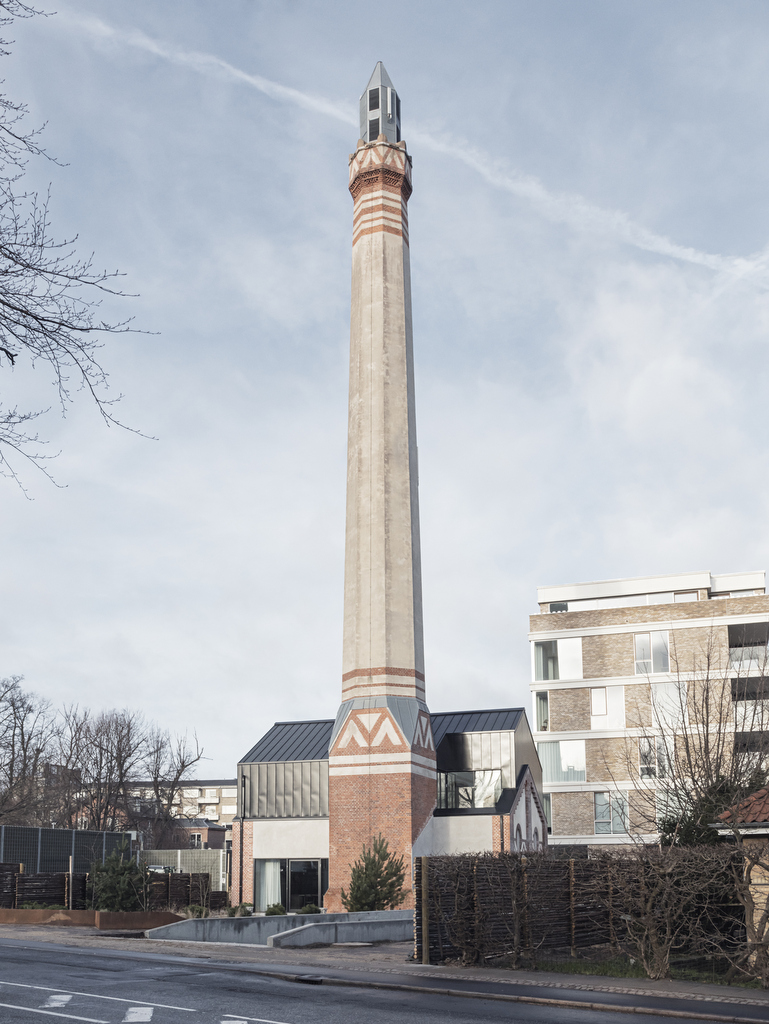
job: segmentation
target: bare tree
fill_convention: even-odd
[[[28,109],[0,93],[0,365],[10,370],[23,358],[32,366],[43,364],[52,371],[59,406],[64,414],[76,391],[86,391],[107,423],[117,424],[112,408],[119,396],[109,398],[107,374],[99,361],[100,337],[129,330],[129,322],[107,322],[98,315],[102,294],[121,295],[114,285],[118,273],[94,269],[93,257],[81,258],[75,254],[76,237],[57,241],[50,236],[49,200],[23,188],[22,182],[29,158],[48,158],[39,143],[40,130],[25,131],[22,124]],[[19,481],[14,455],[23,457],[49,476],[43,443],[31,425],[45,410],[21,410],[12,403],[0,406],[0,473]],[[0,30],[17,20],[43,13],[18,0],[0,0]],[[9,41],[0,38],[0,56],[9,56]]]
[[[15,676],[0,680],[0,822],[10,824],[37,824],[43,802],[44,779],[50,754],[53,729],[52,714],[48,703],[35,695],[26,692],[21,688],[22,677]]]
[[[592,860],[604,863],[605,873],[588,873],[580,882],[580,895],[596,902],[612,914],[619,924],[614,933],[615,944],[627,955],[639,961],[650,979],[658,980],[671,978],[672,957],[677,953],[723,953],[731,950],[731,938],[739,921],[739,906],[734,897],[732,878],[735,855],[731,848],[706,845],[692,847],[656,846],[635,842],[615,852],[599,854]]]
[[[140,777],[146,748],[147,730],[142,714],[125,709],[96,713],[71,705],[63,710],[56,736],[56,761],[69,774],[70,787],[74,791],[72,801],[65,811],[68,817],[68,826],[99,830],[119,830],[125,827],[125,811],[129,789]]]
[[[190,778],[192,768],[203,758],[203,751],[194,733],[191,742],[186,735],[171,735],[168,731],[153,725],[148,730],[145,739],[145,750],[143,762],[143,775],[149,794],[135,804],[128,815],[132,825],[144,833],[146,847],[155,849],[174,848],[188,845],[188,832],[181,827],[175,813],[175,806],[184,780]]]
[[[729,960],[734,970],[757,976],[765,988],[769,985],[769,846],[747,826],[740,809],[752,794],[763,791],[769,781],[769,627],[765,622],[710,629],[703,641],[674,643],[670,652],[671,675],[665,680],[647,680],[646,691],[636,701],[621,779],[611,776],[616,785],[630,787],[630,847],[624,851],[627,864],[642,862],[646,890],[655,892],[653,922],[658,909],[670,906],[671,920],[677,921],[675,891],[684,902],[687,890],[697,900],[700,947]],[[707,861],[706,847],[713,851],[712,880],[697,866]],[[657,932],[648,941],[662,951],[664,928],[656,922]],[[641,834],[658,836],[658,848],[649,848],[638,840]],[[728,907],[729,902],[742,908],[739,923]],[[627,881],[621,888],[629,899],[635,890]],[[679,940],[670,928],[670,951]],[[681,877],[681,864],[689,865]],[[664,951],[655,956],[663,963]]]
[[[686,845],[717,842],[718,838],[711,826],[720,813],[765,785],[769,779],[769,650],[766,641],[753,645],[749,625],[743,638],[736,634],[727,642],[724,628],[710,630],[695,646],[676,645],[674,632],[670,656],[670,675],[641,685],[626,722],[629,731],[621,766],[606,764],[606,771],[617,787],[630,789],[630,833],[659,834],[661,844]]]

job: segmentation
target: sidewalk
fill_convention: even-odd
[[[653,982],[648,980],[453,966],[421,965],[409,960],[414,948],[411,943],[389,943],[376,946],[337,946],[307,949],[274,949],[262,946],[156,940],[113,936],[89,928],[0,925],[0,944],[6,941],[96,949],[107,952],[200,960],[269,975],[321,983],[322,979],[337,984],[440,991],[514,1001],[556,1003],[598,1010],[623,1010],[630,1012],[725,1021],[769,1021],[769,992],[728,986],[675,981]]]

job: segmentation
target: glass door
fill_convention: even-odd
[[[321,902],[320,887],[320,860],[290,860],[289,865],[289,905],[287,909],[294,912],[310,904],[320,906]]]

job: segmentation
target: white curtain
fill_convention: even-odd
[[[270,906],[281,902],[280,867],[280,860],[254,860],[254,876],[255,910],[264,911]]]

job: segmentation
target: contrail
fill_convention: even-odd
[[[483,151],[462,140],[421,130],[417,127],[410,130],[409,137],[420,145],[464,163],[492,185],[526,201],[552,222],[565,224],[578,231],[607,235],[639,249],[741,278],[766,272],[767,252],[762,252],[751,258],[731,258],[683,246],[636,223],[624,212],[596,206],[578,194],[551,191],[537,178],[514,171]],[[158,41],[137,30],[123,31],[114,28],[98,18],[63,11],[59,17],[99,40],[109,40],[150,53],[171,63],[187,67],[209,77],[245,84],[276,101],[288,103],[356,127],[358,123],[357,113],[353,105],[334,102],[316,94],[310,94],[244,71],[216,56],[198,51],[183,50]]]

